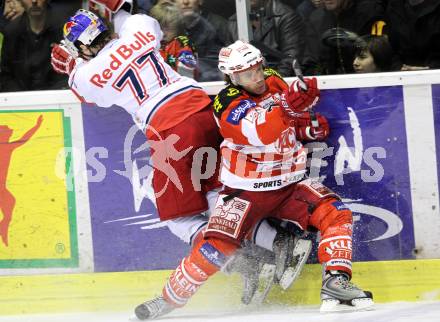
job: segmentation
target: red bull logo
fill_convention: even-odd
[[[70,34],[72,28],[77,25],[76,22],[72,21],[67,21],[69,22],[66,22],[63,29],[63,33],[65,37],[69,34]]]

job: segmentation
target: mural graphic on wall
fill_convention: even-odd
[[[78,252],[74,190],[69,191],[66,184],[72,159],[64,153],[65,147],[71,147],[71,138],[70,119],[65,117],[62,110],[1,110],[0,115],[0,233],[2,243],[0,245],[0,268],[66,267],[78,267]]]
[[[7,188],[7,177],[13,151],[29,141],[39,128],[43,120],[43,116],[41,114],[37,120],[36,124],[19,139],[15,141],[9,141],[12,135],[14,130],[5,125],[0,124],[0,209],[3,214],[3,218],[0,222],[0,234],[2,241],[5,246],[8,246],[8,237],[9,225],[12,218],[14,209],[15,207],[16,199],[12,193]]]

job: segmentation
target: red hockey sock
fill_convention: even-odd
[[[187,302],[207,280],[210,276],[218,272],[226,261],[227,257],[233,254],[237,247],[225,241],[214,239],[205,240],[201,238],[196,240],[189,256],[185,257],[170,277],[162,292],[166,301],[176,307],[184,306]]]
[[[336,199],[329,199],[317,207],[311,217],[310,223],[321,231],[321,240],[318,249],[318,258],[320,263],[324,264],[326,270],[336,270],[343,271],[351,276],[352,272],[352,213],[342,202]]]

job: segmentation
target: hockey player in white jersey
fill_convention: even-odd
[[[208,147],[218,152],[221,139],[210,108],[211,100],[197,82],[189,78],[182,77],[163,61],[159,51],[162,32],[157,21],[147,15],[130,15],[131,1],[111,0],[102,2],[113,12],[114,32],[109,29],[98,16],[89,11],[80,9],[64,26],[64,42],[54,47],[52,53],[52,65],[56,71],[69,74],[69,85],[74,93],[83,101],[94,103],[101,107],[120,106],[130,113],[134,121],[146,135],[152,149],[152,159],[155,170],[152,184],[156,195],[156,204],[160,220],[167,220],[170,231],[187,243],[192,243],[201,233],[207,222],[204,212],[209,209],[209,200],[214,200],[221,185],[218,181],[218,163],[199,165],[206,171],[195,178],[192,169],[198,149]],[[256,240],[269,250],[277,250],[278,268],[292,267],[296,263],[290,262],[286,253],[295,254],[293,237],[279,233],[264,221],[256,235]],[[195,188],[194,181],[200,182],[199,189]],[[302,253],[308,255],[310,244]],[[308,257],[303,255],[301,266]],[[211,176],[203,176],[211,170]]]

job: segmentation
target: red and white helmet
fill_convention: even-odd
[[[244,71],[258,64],[262,64],[264,59],[260,50],[248,43],[244,42],[240,40],[238,40],[230,45],[221,49],[219,53],[219,60],[218,67],[221,72],[227,75],[231,76],[235,73]]]

